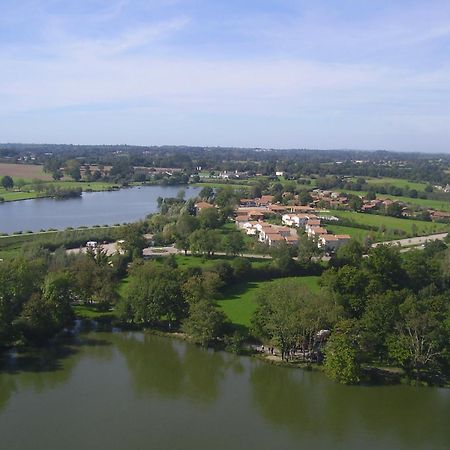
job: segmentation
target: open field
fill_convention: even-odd
[[[417,189],[415,190],[423,192],[428,183],[410,181],[406,179],[392,178],[387,177],[379,178],[375,178],[365,177],[365,179],[369,185],[379,186],[383,185],[389,185],[401,188]],[[357,177],[353,177],[352,180],[356,181]]]
[[[27,180],[37,179],[51,181],[52,179],[51,174],[45,173],[42,165],[22,164],[16,164],[0,163],[0,177],[8,175],[14,178],[21,178]]]
[[[359,228],[353,227],[344,226],[327,224],[326,228],[330,233],[335,234],[347,234],[351,236],[351,238],[355,239],[363,243],[365,237],[372,233],[371,231]],[[381,241],[389,239],[381,234],[375,233],[376,241]]]
[[[407,233],[408,236],[419,235],[424,235],[441,232],[450,231],[450,224],[428,222],[410,219],[404,219],[372,214],[361,213],[349,211],[332,210],[332,214],[338,217],[354,221],[355,223],[372,226],[379,227],[383,225],[387,229],[395,229],[402,230]]]
[[[287,278],[281,278],[275,280],[259,282],[243,282],[232,286],[224,292],[224,297],[217,302],[219,306],[234,325],[249,327],[251,323],[251,317],[257,306],[257,297],[270,285],[283,283]],[[308,287],[312,290],[317,290],[319,277],[313,276],[307,276],[305,277],[291,277],[290,279],[295,280],[300,285],[304,285]]]

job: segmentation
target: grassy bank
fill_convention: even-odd
[[[38,185],[31,180],[27,180],[28,182],[19,188],[15,188],[11,190],[5,190],[4,188],[0,188],[0,196],[6,202],[46,197],[45,190],[50,187],[57,188],[71,189],[74,188],[80,188],[85,192],[93,192],[110,190],[114,188],[118,188],[117,184],[98,181],[99,182],[71,181],[41,181]]]
[[[121,239],[123,233],[122,226],[116,226],[100,227],[80,228],[71,230],[59,231],[48,231],[32,233],[15,234],[6,236],[0,236],[0,258],[5,259],[16,257],[23,251],[23,247],[29,245],[39,245],[52,251],[59,247],[74,248],[84,245],[88,240],[105,241]]]

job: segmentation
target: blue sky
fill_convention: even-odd
[[[0,0],[0,142],[98,143],[220,145],[289,148],[355,148],[450,152],[450,1],[366,0],[225,0],[76,0]]]

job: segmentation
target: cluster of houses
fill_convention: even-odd
[[[248,235],[257,237],[258,241],[271,246],[284,242],[290,245],[296,245],[298,242],[298,236],[297,229],[302,229],[309,237],[314,239],[318,246],[328,252],[332,252],[350,240],[350,235],[337,235],[329,234],[321,222],[322,217],[317,215],[317,208],[310,206],[272,204],[274,196],[264,195],[260,198],[248,199],[241,199],[240,204],[236,211],[235,221],[238,228],[242,230]],[[264,221],[269,216],[281,216],[282,225],[275,225]],[[327,217],[328,220],[339,220],[334,217]]]
[[[314,189],[311,193],[312,200],[311,205],[324,208],[325,207],[333,209],[346,209],[349,207],[348,202],[348,197],[343,193],[336,192],[318,189]],[[399,204],[402,208],[402,216],[406,218],[411,218],[418,214],[418,210],[415,211],[404,202],[393,200],[389,198],[368,200],[361,196],[362,203],[361,210],[363,212],[370,212],[382,210],[387,208],[394,203]],[[426,209],[431,221],[450,221],[450,213],[431,209]]]

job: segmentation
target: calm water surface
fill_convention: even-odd
[[[123,189],[116,191],[85,193],[79,198],[63,200],[47,199],[36,199],[13,202],[0,203],[0,232],[7,233],[18,231],[37,231],[51,228],[62,229],[69,227],[100,225],[106,224],[111,225],[118,223],[135,221],[144,218],[147,214],[157,212],[157,197],[175,197],[182,188],[188,198],[196,196],[201,189],[197,187],[163,186],[144,186],[136,188]]]
[[[71,344],[46,350],[27,357],[5,357],[0,373],[0,447],[9,450],[68,450],[93,449],[97,450],[254,449],[343,449],[347,450],[378,449],[392,450],[413,449],[448,449],[450,441],[450,390],[405,387],[346,387],[335,384],[320,374],[272,366],[256,360],[203,350],[184,342],[138,333],[86,333]]]

